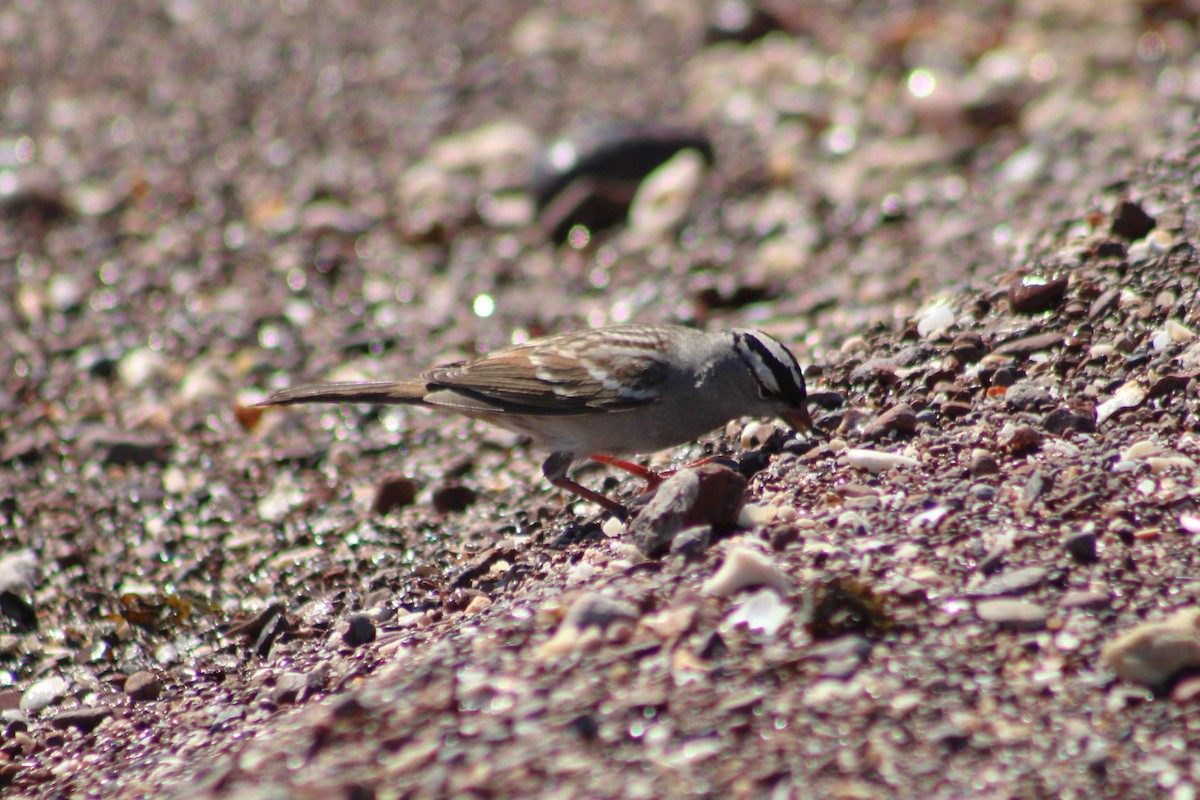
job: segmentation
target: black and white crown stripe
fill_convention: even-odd
[[[733,331],[734,348],[755,376],[766,395],[775,395],[791,405],[803,405],[806,400],[805,383],[800,365],[788,349],[775,339],[760,331]]]

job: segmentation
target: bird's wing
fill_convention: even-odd
[[[460,395],[500,412],[539,415],[578,414],[629,409],[655,401],[667,376],[667,365],[659,358],[642,353],[622,355],[618,369],[567,347],[547,347],[540,343],[505,349],[476,360],[447,365],[428,372],[423,376],[429,383],[428,404],[465,407],[451,396]]]

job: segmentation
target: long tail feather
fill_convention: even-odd
[[[427,384],[423,381],[377,381],[373,382],[353,382],[304,385],[273,392],[256,406],[276,406],[306,403],[353,403],[376,404],[420,404],[428,392]]]

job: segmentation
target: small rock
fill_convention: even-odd
[[[1088,404],[1086,408],[1078,409],[1067,406],[1061,407],[1049,413],[1044,419],[1042,424],[1044,429],[1053,435],[1060,436],[1070,431],[1085,433],[1094,433],[1096,429],[1095,409]]]
[[[347,628],[342,636],[343,642],[352,647],[358,647],[373,642],[376,637],[376,627],[369,615],[365,613],[356,613],[349,616],[347,620]]]
[[[601,633],[616,622],[635,622],[639,615],[637,608],[631,603],[596,592],[588,592],[579,594],[569,607],[553,637],[541,646],[537,652],[538,657],[543,659],[556,657],[574,651],[585,641],[584,633],[589,629],[598,629]]]
[[[1135,241],[1145,238],[1156,226],[1156,220],[1142,209],[1140,205],[1130,201],[1122,201],[1114,211],[1110,232],[1114,235],[1129,241]]]
[[[1116,390],[1112,397],[1096,407],[1096,424],[1101,425],[1111,417],[1124,410],[1136,407],[1142,403],[1147,397],[1147,391],[1138,381],[1129,381]]]
[[[1046,387],[1027,381],[1020,381],[1009,387],[1004,396],[1006,405],[1012,410],[1021,411],[1034,410],[1049,405],[1052,401],[1052,397]]]
[[[931,303],[919,312],[916,326],[918,335],[923,339],[930,339],[938,336],[953,325],[956,320],[956,316],[949,302],[944,299],[940,299]]]
[[[439,488],[433,494],[432,500],[434,508],[440,513],[444,514],[463,511],[472,505],[476,499],[476,493],[468,487],[460,485],[452,485]]]
[[[411,479],[401,475],[387,477],[377,485],[372,507],[373,514],[385,515],[395,510],[411,505],[415,502],[417,490],[416,483]]]
[[[845,451],[845,455],[851,466],[868,471],[875,474],[897,467],[918,467],[920,462],[912,458],[898,454],[859,448],[850,448]]]
[[[1067,609],[1075,608],[1096,609],[1106,608],[1112,602],[1109,593],[1092,590],[1076,590],[1066,592],[1059,600],[1060,607]]]
[[[308,678],[304,673],[289,671],[280,675],[270,693],[271,700],[277,704],[290,704],[302,699],[308,687]]]
[[[683,529],[699,525],[706,525],[719,532],[735,527],[743,503],[748,482],[741,474],[723,465],[709,462],[694,468],[682,469],[666,480],[651,499],[630,523],[629,530],[633,543],[648,557],[657,558],[669,552],[674,537]]]
[[[981,620],[997,624],[1004,627],[1020,630],[1037,630],[1044,627],[1048,614],[1042,606],[1033,602],[1001,598],[981,601],[975,607],[976,614]]]
[[[1008,431],[1002,431],[998,438],[1000,445],[1013,455],[1024,455],[1040,449],[1044,441],[1044,436],[1035,429],[1029,426],[1020,426]]]
[[[1013,282],[1009,288],[1009,298],[1012,309],[1019,313],[1035,313],[1047,310],[1060,304],[1065,296],[1069,281],[1066,276],[1050,278],[1038,275],[1030,275]]]
[[[52,726],[60,730],[64,730],[68,728],[75,728],[85,733],[91,732],[105,719],[113,715],[113,708],[101,706],[102,707],[86,707],[60,712],[51,717],[49,721]]]
[[[893,432],[910,436],[915,430],[917,422],[916,412],[908,404],[899,404],[880,415],[865,427],[863,431],[863,438],[868,441],[873,441],[884,437]]]
[[[1062,541],[1063,547],[1079,564],[1093,564],[1097,559],[1097,536],[1094,530],[1088,525],[1082,530],[1071,533],[1064,537]]]
[[[996,491],[994,487],[981,483],[974,483],[969,488],[970,493],[977,499],[985,502],[989,502],[995,499],[996,495]]]
[[[977,477],[999,474],[1000,468],[998,463],[991,453],[983,449],[977,448],[972,451],[969,468],[972,476]]]
[[[535,166],[532,184],[540,224],[553,242],[560,243],[565,241],[572,228],[578,225],[594,232],[623,222],[643,179],[682,150],[696,150],[707,165],[714,162],[713,146],[704,134],[694,131],[652,126],[639,127],[609,126],[599,128],[578,140],[560,139],[554,142]]]
[[[705,525],[699,525],[686,528],[678,532],[671,541],[670,551],[671,555],[680,555],[689,560],[699,560],[712,544],[712,527]]]
[[[1110,641],[1101,651],[1101,660],[1121,678],[1154,687],[1162,687],[1175,675],[1183,670],[1200,668],[1200,607],[1189,607],[1180,610],[1163,622],[1143,623]]]
[[[140,670],[127,677],[124,686],[124,691],[135,700],[144,701],[156,699],[160,695],[162,688],[162,683],[156,674],[148,670]]]
[[[791,606],[772,588],[764,588],[752,593],[730,611],[725,619],[725,623],[732,626],[744,625],[748,629],[759,633],[768,638],[774,638],[779,631],[791,616]]]
[[[993,350],[994,355],[1022,357],[1028,356],[1034,353],[1051,349],[1062,344],[1064,337],[1061,333],[1051,332],[1027,336],[1006,342]]]
[[[769,586],[786,595],[790,589],[790,582],[783,572],[764,556],[755,551],[743,546],[735,546],[728,551],[720,568],[704,584],[701,589],[702,593],[719,597],[729,597],[744,588],[756,586]]]
[[[36,713],[62,699],[70,689],[70,684],[65,678],[58,676],[52,676],[39,681],[30,686],[23,694],[20,701],[20,709],[26,713]]]
[[[964,364],[970,364],[978,362],[984,355],[985,346],[981,335],[973,331],[968,331],[958,335],[951,343],[949,352]]]
[[[1040,567],[1027,567],[1022,569],[1003,573],[989,579],[977,587],[967,592],[970,597],[983,597],[1022,594],[1036,588],[1045,581],[1049,573],[1047,569]]]

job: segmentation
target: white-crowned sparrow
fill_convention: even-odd
[[[462,413],[532,437],[536,446],[552,451],[542,466],[545,477],[553,484],[613,511],[624,512],[622,505],[571,480],[567,473],[575,464],[591,458],[654,480],[652,472],[615,457],[658,451],[690,441],[736,418],[747,416],[779,416],[793,428],[812,429],[801,366],[785,346],[761,331],[743,329],[709,332],[671,325],[627,324],[545,337],[430,370],[416,380],[314,384],[273,392],[260,406],[321,402],[417,405]]]

